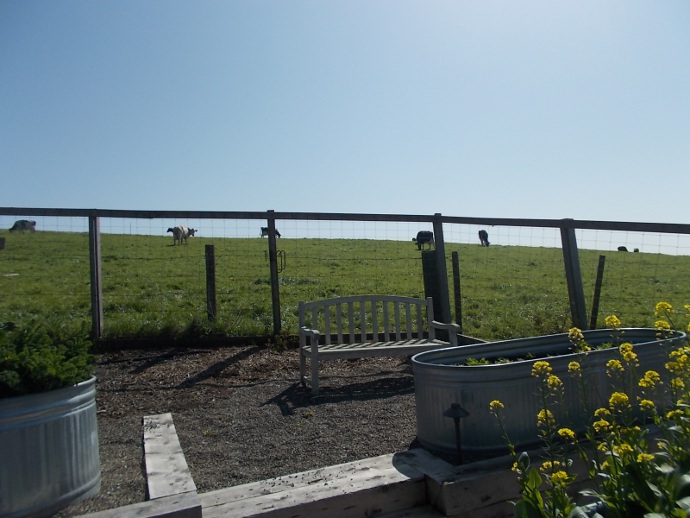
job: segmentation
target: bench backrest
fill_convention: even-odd
[[[380,295],[342,297],[299,303],[299,326],[320,331],[324,344],[362,343],[376,341],[390,341],[417,338],[435,339],[434,328],[428,324],[433,320],[433,305],[431,297],[424,299],[398,296]]]

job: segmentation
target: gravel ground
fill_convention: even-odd
[[[298,350],[292,349],[279,352],[263,347],[243,346],[217,349],[174,349],[150,351],[133,350],[99,355],[96,364],[98,421],[102,478],[100,494],[60,513],[58,517],[68,517],[144,501],[146,496],[143,456],[142,416],[170,412],[195,483],[200,493],[227,487],[408,449],[416,437],[414,386],[409,358],[384,358],[323,362],[321,395],[315,397],[297,382],[299,371]]]

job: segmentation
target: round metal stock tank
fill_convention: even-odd
[[[100,487],[100,472],[95,395],[95,377],[74,386],[42,393],[0,399],[0,517],[50,516],[58,510],[97,493]]]
[[[546,360],[563,382],[565,391],[564,404],[552,409],[560,426],[568,426],[577,432],[583,431],[593,411],[607,401],[612,391],[611,383],[606,373],[606,361],[620,356],[617,348],[595,350],[588,353],[573,354],[567,333],[447,348],[417,354],[412,358],[417,420],[417,439],[427,450],[449,456],[456,452],[455,421],[443,414],[456,402],[470,414],[460,419],[460,436],[462,451],[486,455],[506,452],[507,443],[496,417],[490,412],[489,405],[492,400],[500,400],[506,406],[501,412],[509,439],[517,447],[529,447],[538,443],[536,417],[541,408],[537,382],[531,374],[534,361]],[[664,366],[672,349],[687,342],[685,333],[675,332],[668,339],[658,340],[654,329],[634,328],[621,330],[620,342],[632,342],[640,364],[638,371],[641,376],[647,370],[656,370],[663,377],[666,372]],[[584,331],[585,340],[592,346],[612,342],[612,330]],[[582,364],[585,391],[568,371],[568,364],[574,360]],[[466,366],[467,359],[495,361],[506,357],[510,362]]]

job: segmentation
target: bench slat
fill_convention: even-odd
[[[324,326],[326,337],[327,343],[330,343],[331,329],[331,315],[330,306],[324,306]]]

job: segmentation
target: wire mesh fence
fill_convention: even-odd
[[[451,317],[463,325],[464,333],[486,339],[500,339],[565,331],[571,324],[571,304],[562,248],[561,220],[505,220],[430,216],[281,213],[139,213],[131,211],[74,211],[55,209],[0,210],[0,237],[5,241],[0,255],[0,320],[23,321],[34,318],[88,324],[92,317],[92,296],[90,284],[89,217],[100,218],[100,261],[105,336],[218,333],[234,336],[265,336],[274,334],[277,302],[281,334],[296,335],[298,301],[361,294],[382,294],[425,297],[425,282],[422,256],[430,246],[419,247],[413,240],[420,230],[433,231],[440,217],[450,297]],[[618,314],[630,325],[652,325],[654,303],[665,299],[680,307],[688,302],[685,288],[690,272],[690,226],[623,223],[575,222],[582,281],[588,312],[594,306],[597,272],[605,258],[597,315]],[[214,249],[216,310],[212,322],[208,318],[206,246]],[[275,242],[275,266],[278,276],[272,277],[270,238],[261,235],[270,220],[281,235]],[[170,228],[182,224],[197,230],[184,244],[174,244]],[[16,219],[36,220],[36,232],[8,232]],[[481,246],[479,230],[487,230],[490,246]]]

